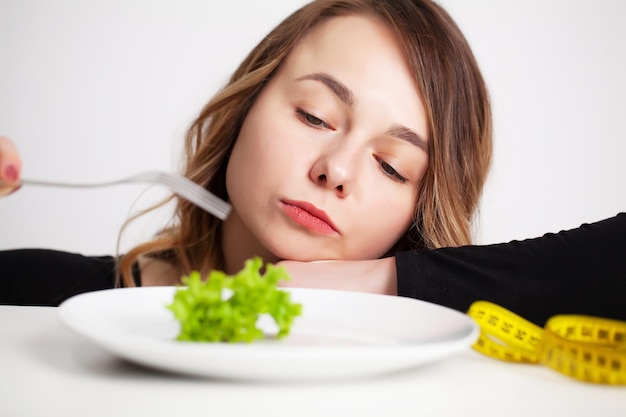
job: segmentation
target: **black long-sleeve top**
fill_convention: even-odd
[[[494,302],[542,326],[550,316],[558,314],[581,314],[626,320],[626,212],[615,217],[567,231],[547,234],[539,238],[494,245],[472,246],[403,252],[396,255],[398,294],[402,296],[420,299],[450,307],[465,312],[473,301],[482,300]],[[115,287],[115,259],[111,256],[89,257],[80,254],[38,249],[24,249],[0,252],[0,304],[35,305],[56,306],[69,297],[80,293]]]
[[[541,326],[549,317],[559,314],[579,314],[626,320],[626,213],[620,213],[615,217],[591,224],[585,224],[573,230],[550,233],[538,238],[499,244],[407,252],[396,255],[399,295],[427,300],[466,312],[472,302],[478,300],[491,301]]]

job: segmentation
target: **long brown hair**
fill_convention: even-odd
[[[491,159],[492,141],[490,104],[484,81],[467,41],[451,17],[439,5],[427,0],[317,0],[304,6],[285,19],[256,46],[238,67],[227,84],[202,110],[189,129],[186,137],[184,175],[224,199],[228,198],[225,182],[227,162],[245,117],[265,84],[273,75],[297,42],[322,19],[352,14],[364,14],[383,19],[395,33],[403,49],[425,107],[429,128],[429,164],[421,185],[414,224],[398,247],[416,247],[431,248],[471,244],[471,228]],[[169,261],[184,274],[196,269],[204,274],[224,266],[223,254],[221,248],[221,224],[219,220],[185,200],[178,199],[172,224],[154,239],[134,248],[121,258],[119,269],[126,285],[134,286],[131,274],[132,266],[140,255],[155,256]]]

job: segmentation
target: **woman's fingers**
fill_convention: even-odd
[[[15,191],[19,186],[19,182],[21,175],[22,166],[20,156],[14,143],[8,138],[0,136],[0,196],[3,196]]]

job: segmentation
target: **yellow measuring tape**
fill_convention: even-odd
[[[472,304],[467,314],[479,324],[481,331],[479,338],[473,346],[475,350],[488,356],[505,361],[537,364],[540,363],[571,377],[587,382],[618,385],[626,385],[626,322],[588,316],[570,315],[561,315],[550,318],[543,329],[513,313],[495,304],[483,301],[479,301]]]

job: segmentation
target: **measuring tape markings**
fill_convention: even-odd
[[[479,301],[471,304],[468,314],[479,324],[481,331],[478,339],[472,348],[490,357],[505,361],[535,364],[541,363],[564,374],[582,381],[606,384],[626,384],[626,322],[587,316],[561,315],[550,318],[543,329],[502,307],[486,301]]]

